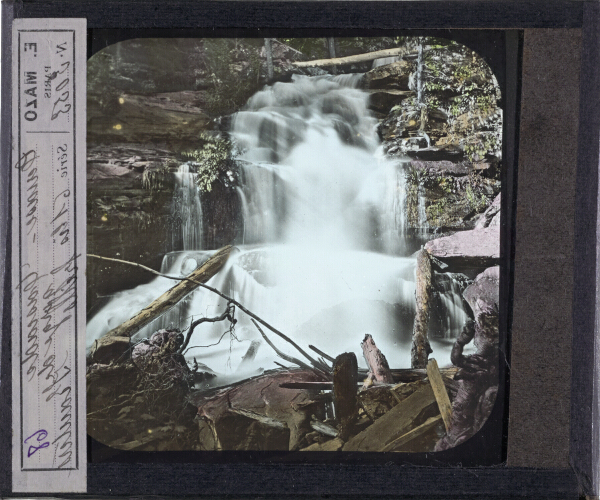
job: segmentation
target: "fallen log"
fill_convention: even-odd
[[[426,369],[390,369],[394,383],[403,384],[425,379],[427,375]],[[292,389],[304,389],[327,390],[333,390],[333,382],[327,381],[321,382],[291,382],[281,385],[281,387]],[[455,392],[458,390],[457,382],[452,379],[457,371],[457,367],[439,369],[448,390]],[[369,372],[363,369],[358,369],[358,375],[359,379],[366,378]],[[290,368],[275,362],[275,363],[287,370]],[[359,387],[363,385],[363,382],[358,382]],[[390,388],[394,390],[395,386]],[[381,385],[378,383],[375,385]]]
[[[275,419],[247,410],[237,408],[229,407],[228,411],[257,421],[261,423],[270,427],[278,428],[283,429],[287,429],[287,424],[279,420]]]
[[[104,364],[108,364],[113,361],[117,361],[125,362],[130,355],[126,355],[132,346],[131,345],[131,338],[118,336],[116,337],[111,337],[109,342],[100,342],[104,339],[101,339],[94,344],[90,356],[91,363]]]
[[[293,346],[311,362],[316,367],[320,370],[325,370],[328,377],[329,375],[329,367],[324,366],[315,360],[297,345],[294,341],[261,318],[246,308],[242,304],[213,287],[207,285],[203,282],[190,276],[181,278],[167,275],[154,270],[148,267],[135,263],[119,259],[109,258],[99,256],[92,254],[87,254],[88,257],[98,258],[104,260],[126,264],[141,268],[156,275],[183,282],[189,282],[208,290],[218,295],[227,301],[229,305],[234,305],[246,314],[285,340]],[[218,251],[209,261],[216,258],[220,254],[226,251],[229,253],[232,247],[228,246]],[[208,262],[203,265],[203,267],[209,263]],[[212,274],[214,275],[219,269]]]
[[[103,337],[97,340],[92,347],[89,356],[90,362],[97,362],[97,357],[103,352],[114,351],[115,359],[123,354],[126,350],[111,349],[111,345],[117,342],[123,347],[123,341],[114,339],[129,338],[150,322],[168,310],[203,283],[207,281],[219,271],[228,259],[232,246],[226,246],[218,251],[195,271],[159,297],[149,305],[124,323],[106,333]]]
[[[125,336],[130,337],[151,321],[165,312],[198,287],[200,283],[204,283],[218,273],[229,257],[232,247],[226,246],[218,251],[196,270],[189,275],[186,280],[181,281],[158,298],[132,318],[107,333],[106,337],[121,337]]]
[[[370,334],[366,334],[364,339],[361,345],[365,359],[374,377],[375,381],[383,383],[393,383],[393,378],[387,361],[385,357],[377,347]]]
[[[316,67],[339,66],[371,61],[376,59],[395,56],[403,56],[408,53],[406,48],[393,48],[391,49],[385,49],[368,53],[336,58],[324,59],[310,61],[292,62],[293,65],[299,68]]]

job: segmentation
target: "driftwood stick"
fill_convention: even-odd
[[[324,358],[319,358],[316,360],[316,364],[315,366],[321,370],[327,373],[330,373],[332,369],[327,364],[323,359]]]
[[[310,423],[312,429],[322,434],[332,437],[337,437],[338,433],[337,429],[316,419],[312,419]]]
[[[247,367],[255,358],[261,343],[260,341],[255,340],[251,342],[251,343],[248,349],[243,357],[241,362],[236,371],[239,372]]]
[[[256,321],[253,319],[251,320],[269,346],[282,358],[285,360],[295,364],[301,367],[312,371],[314,369],[310,365],[298,359],[288,355],[283,352],[276,347],[269,339],[265,334]]]
[[[232,413],[238,414],[257,421],[268,426],[281,429],[286,429],[287,425],[286,423],[254,412],[247,410],[237,408],[229,407],[228,411]]]
[[[328,355],[319,349],[312,345],[310,345],[308,347],[315,352],[321,356],[328,361],[332,363],[336,360],[332,357]]]
[[[325,360],[321,357],[319,357],[318,360],[321,365],[329,371],[331,370],[331,369]]]

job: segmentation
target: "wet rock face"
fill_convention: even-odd
[[[193,145],[199,132],[215,127],[214,120],[237,111],[247,100],[267,82],[266,56],[262,39],[170,39],[167,44],[164,39],[137,39],[123,41],[108,47],[93,55],[88,64],[88,141],[116,140],[121,142],[158,141],[173,144]],[[303,54],[280,42],[273,41],[273,62],[276,80],[300,71],[292,66],[292,62],[303,59]]]
[[[242,232],[243,228],[243,222],[241,214],[241,207],[239,197],[235,191],[229,187],[225,186],[223,182],[215,182],[210,192],[203,193],[201,199],[203,215],[204,233],[204,249],[216,249],[228,244],[232,244]]]
[[[490,178],[482,174],[479,165],[467,161],[453,162],[447,160],[439,161],[422,161],[412,160],[408,177],[408,185],[409,193],[414,192],[415,196],[408,198],[408,222],[411,227],[417,227],[421,222],[417,206],[419,196],[423,197],[423,209],[427,225],[438,232],[465,230],[475,228],[479,219],[479,214],[485,211],[500,190],[501,186],[500,180],[495,177]]]
[[[171,221],[170,206],[173,190],[172,177],[169,166],[175,161],[173,152],[154,144],[116,144],[109,146],[90,146],[88,150],[87,171],[87,241],[88,253],[135,262],[159,270],[164,253],[170,249],[171,243],[168,238]],[[111,263],[88,257],[87,264],[87,310],[92,312],[104,297],[121,289],[150,281],[154,276],[138,268]]]
[[[368,89],[400,90],[409,91],[409,79],[411,74],[414,69],[414,65],[407,61],[402,60],[390,64],[378,67],[366,73],[361,81],[361,85]]]
[[[405,55],[405,60],[378,67],[364,74],[363,84],[371,93],[371,107],[380,119],[378,130],[385,151],[389,157],[409,155],[412,159],[410,169],[407,202],[408,223],[411,228],[422,229],[425,222],[430,232],[444,233],[473,229],[477,223],[479,214],[485,211],[500,191],[500,166],[502,146],[502,111],[499,106],[500,92],[495,78],[486,62],[470,49],[458,44],[449,43],[444,46],[431,45],[426,39],[420,61],[414,50]]]
[[[502,112],[498,105],[500,94],[495,78],[485,61],[466,47],[452,43],[443,47],[424,46],[421,66],[413,59],[374,69],[364,76],[369,88],[393,90],[403,88],[414,92],[391,109],[379,126],[380,135],[389,154],[403,153],[418,158],[453,156],[465,157],[474,163],[489,158],[496,159],[501,156]],[[419,75],[422,82],[420,92],[418,87]]]
[[[134,142],[142,142],[153,141],[175,145],[195,143],[199,134],[211,126],[211,120],[204,109],[206,98],[206,92],[188,91],[140,95],[125,93],[115,93],[114,102],[109,111],[104,110],[99,102],[91,97],[88,101],[88,138],[95,141]]]

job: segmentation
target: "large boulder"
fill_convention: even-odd
[[[365,88],[370,89],[400,90],[409,91],[409,79],[411,74],[414,69],[414,65],[407,61],[401,60],[384,66],[379,66],[364,74],[361,83]]]
[[[411,73],[412,65],[406,61],[401,60],[385,65],[379,66],[365,73],[361,80],[361,85],[370,93],[369,106],[372,110],[385,116],[391,108],[399,104],[408,97],[414,95],[413,90],[409,88],[409,80]]]
[[[472,309],[476,321],[478,321],[479,317],[491,310],[499,310],[500,268],[498,265],[487,269],[476,277],[473,283],[467,287],[463,293],[464,298]]]
[[[499,225],[485,228],[463,231],[427,242],[425,248],[432,256],[449,265],[449,272],[465,272],[488,267],[498,265],[500,257],[500,236]]]
[[[308,382],[323,381],[314,372],[306,370],[292,370],[267,374],[224,389],[213,395],[198,395],[194,402],[198,408],[198,417],[212,428],[217,439],[215,443],[216,449],[255,450],[258,443],[240,438],[252,434],[253,425],[270,430],[273,434],[267,443],[263,442],[259,449],[297,450],[308,445],[304,437],[310,430],[310,419],[312,414],[317,413],[317,418],[323,418],[320,414],[321,405],[315,403],[311,398],[316,398],[316,392],[312,393],[309,390],[282,388],[281,384],[292,382]]]

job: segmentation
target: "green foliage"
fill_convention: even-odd
[[[329,58],[329,55],[327,45],[327,38],[279,38],[278,40],[287,45],[301,52],[306,56],[308,60]]]
[[[428,205],[425,210],[426,211],[427,219],[433,226],[440,225],[439,221],[444,215],[447,209],[448,205],[448,199],[444,197],[433,202]]]
[[[456,68],[454,75],[458,80],[466,80],[472,77],[473,75],[473,69],[470,64],[464,64],[466,65],[461,65]]]
[[[478,107],[483,111],[489,111],[496,107],[496,101],[494,95],[487,95],[481,95],[477,96],[476,101]]]
[[[232,145],[228,140],[212,136],[202,132],[201,138],[204,142],[203,146],[199,149],[181,153],[185,158],[193,160],[198,164],[197,183],[202,192],[208,192],[212,191],[213,183],[218,179],[220,174],[232,167],[233,161]]]
[[[470,181],[466,187],[465,191],[465,195],[469,205],[469,209],[479,212],[483,211],[487,207],[488,201],[486,196],[482,194],[477,194],[472,187]]]
[[[483,159],[487,154],[493,155],[498,151],[500,147],[498,139],[494,134],[485,134],[482,139],[480,136],[476,142],[464,145],[464,151],[470,161],[475,161]]]
[[[169,181],[170,175],[169,176],[170,169],[173,165],[174,159],[164,163],[157,169],[144,169],[142,176],[142,188],[154,192],[160,191],[167,187]]]

